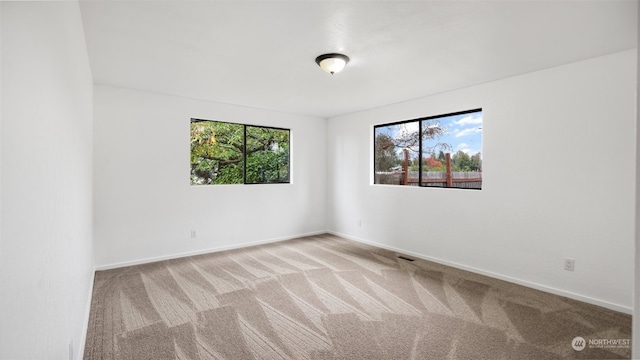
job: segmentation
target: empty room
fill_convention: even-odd
[[[189,359],[381,359],[640,359],[638,223],[638,1],[103,1],[0,1],[0,360]]]

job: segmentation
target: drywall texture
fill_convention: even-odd
[[[94,89],[95,139],[94,193],[96,262],[99,268],[226,248],[326,231],[326,119],[317,118],[154,94],[98,85]],[[195,118],[287,128],[291,129],[291,184],[190,186],[190,118]],[[191,238],[191,229],[196,231],[196,238]]]
[[[75,359],[79,359],[85,329],[93,269],[92,238],[92,82],[78,5],[74,2],[2,2],[2,134],[1,145],[2,185],[2,223],[0,257],[0,359],[69,359],[70,346]]]
[[[333,232],[388,247],[401,249],[432,259],[628,312],[631,312],[634,255],[635,101],[636,49],[389,106],[329,119],[328,128],[328,225]],[[484,119],[483,189],[479,191],[370,185],[372,174],[373,125],[413,118],[442,114],[482,107]],[[575,258],[575,272],[563,271],[564,257]]]
[[[640,209],[640,184],[637,179],[640,179],[640,146],[637,144],[640,139],[640,112],[640,56],[636,53],[637,78],[636,87],[636,156],[636,180],[635,197],[636,201],[635,216],[635,263],[634,298],[633,328],[632,333],[633,337],[632,342],[632,357],[640,358],[640,285],[637,284],[640,279],[640,214],[638,210]],[[640,25],[637,29],[638,33],[638,44],[637,51],[640,51]],[[638,9],[638,19],[640,19],[640,6]]]

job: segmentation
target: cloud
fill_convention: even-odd
[[[481,149],[477,149],[473,148],[468,144],[463,142],[463,143],[458,144],[455,148],[456,151],[461,151],[469,155],[470,156],[472,156],[478,153],[481,153]]]
[[[456,148],[458,151],[461,151],[467,154],[470,154],[472,150],[470,149],[468,144],[464,143],[461,143],[457,145]]]
[[[461,151],[465,153],[470,156],[477,155],[475,154],[480,153],[482,159],[482,154],[480,150],[468,148],[469,147],[460,149],[458,150]]]
[[[471,127],[473,128],[468,128],[461,130],[456,130],[455,133],[455,137],[459,137],[471,135],[482,132],[482,128],[476,127]]]
[[[405,130],[403,131],[405,131],[409,133],[414,133],[418,132],[419,128],[419,125],[417,121],[414,122],[406,123],[400,126]]]
[[[406,134],[417,133],[419,129],[417,120],[416,122],[411,122],[392,126],[393,131],[391,135],[392,137],[396,137],[406,135]]]
[[[471,115],[470,115],[460,119],[452,122],[453,125],[461,126],[470,125],[481,125],[482,123],[482,116],[477,116],[475,117]]]

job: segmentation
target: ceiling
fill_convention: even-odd
[[[508,77],[637,47],[637,1],[243,1],[81,1],[81,11],[94,82],[166,94],[300,114],[330,117],[398,102]],[[342,52],[352,59],[342,72],[333,76],[322,71],[314,61],[317,56],[329,52]]]

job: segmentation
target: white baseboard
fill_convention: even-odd
[[[107,270],[124,267],[149,263],[160,261],[180,258],[217,252],[241,248],[270,243],[293,239],[303,237],[324,234],[328,233],[328,231],[320,231],[275,238],[268,239],[225,246],[204,249],[188,252],[150,258],[141,259],[123,262],[104,265],[96,266],[95,271]]]
[[[382,248],[392,251],[408,255],[425,260],[463,270],[502,280],[549,293],[565,297],[606,308],[612,310],[628,314],[633,314],[633,308],[578,294],[536,283],[481,269],[472,267],[457,263],[409,251],[378,243],[333,231],[326,231],[328,233],[365,244]]]
[[[78,344],[77,351],[74,355],[74,359],[82,360],[84,356],[84,352],[86,341],[89,323],[90,315],[92,300],[93,291],[95,276],[95,270],[91,272],[89,288],[85,310],[83,330],[81,334],[80,344]]]

